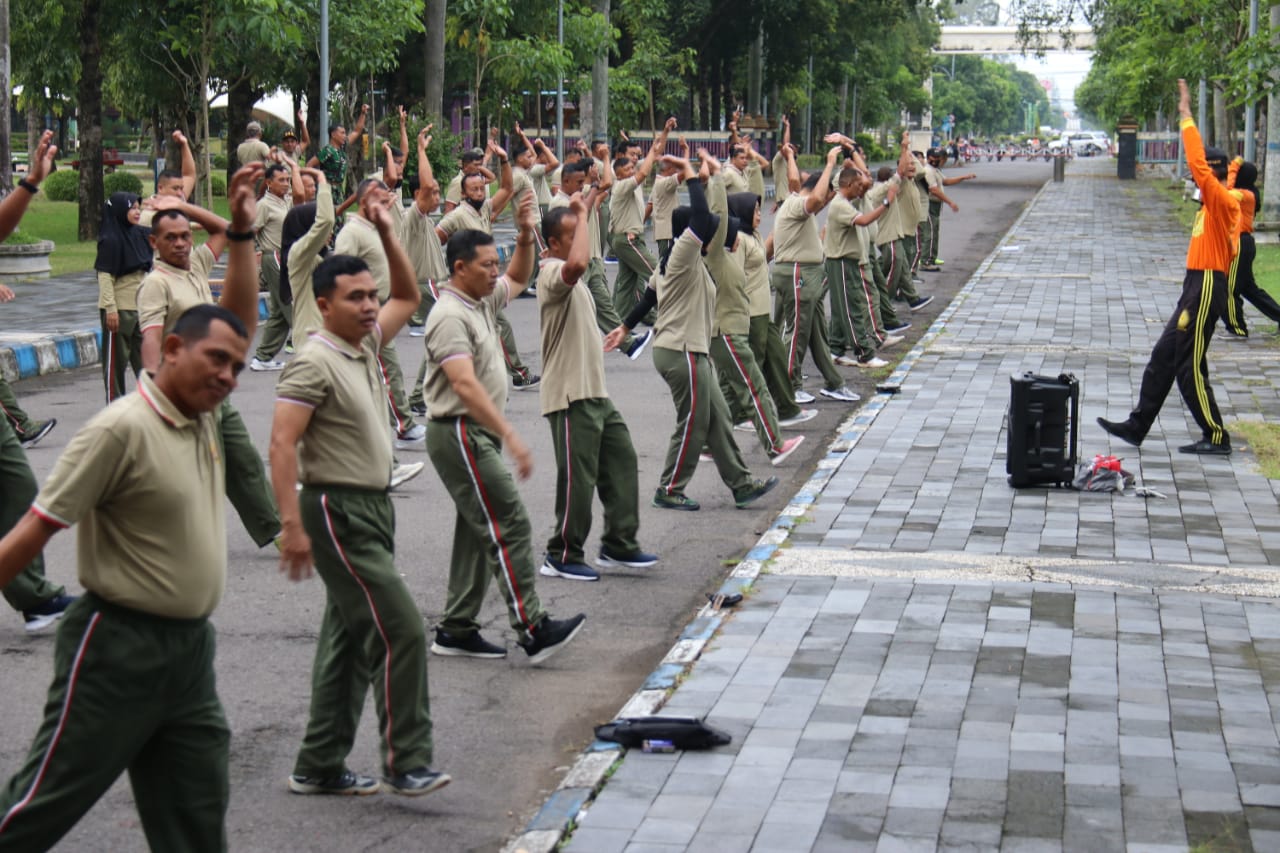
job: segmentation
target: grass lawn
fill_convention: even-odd
[[[50,258],[53,276],[92,269],[96,254],[96,241],[82,242],[78,240],[78,205],[73,202],[56,202],[48,200],[42,191],[31,203],[21,223],[22,231],[34,237],[55,241],[56,247]],[[215,198],[213,208],[216,213],[225,218],[229,212],[226,198]],[[144,196],[153,193],[152,176],[148,173],[137,173],[143,184]],[[197,231],[197,242],[203,242]]]

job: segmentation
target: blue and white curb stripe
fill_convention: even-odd
[[[1046,183],[931,326],[879,387],[885,389],[867,401],[844,421],[813,476],[802,487],[720,587],[719,594],[745,593],[788,537],[797,520],[806,515],[821,494],[829,480],[894,395],[933,340],[937,339],[961,303],[968,297],[1048,187]],[[584,750],[557,789],[519,835],[508,843],[502,853],[551,853],[562,840],[569,826],[583,815],[611,769],[626,753],[618,744],[596,740]],[[654,715],[665,702],[669,693],[700,655],[723,621],[724,614],[708,603],[686,627],[677,642],[615,717]]]

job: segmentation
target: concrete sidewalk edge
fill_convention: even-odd
[[[856,409],[842,424],[813,476],[806,482],[720,587],[719,593],[745,593],[822,492],[830,478],[903,383],[912,368],[975,287],[1049,187],[1047,180],[944,310],[878,388],[880,392]],[[522,831],[503,848],[503,853],[551,853],[560,844],[627,752],[617,744],[596,740],[581,753],[556,790]],[[724,617],[709,602],[685,628],[676,643],[642,685],[614,716],[620,718],[656,714],[716,633]]]
[[[0,343],[0,375],[9,382],[101,364],[102,333],[99,326],[66,332],[46,334],[32,340],[14,343]],[[506,264],[516,249],[514,242],[498,244],[500,263]],[[268,316],[267,295],[262,292],[259,296],[258,320],[261,324]]]

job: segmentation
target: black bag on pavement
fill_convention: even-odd
[[[640,747],[646,741],[667,741],[677,750],[699,750],[725,745],[731,742],[731,736],[708,725],[698,718],[665,716],[649,716],[633,718],[621,718],[596,727],[595,734],[601,740],[618,743],[627,747]]]
[[[1056,377],[1038,375],[1028,372],[1011,377],[1011,399],[1008,420],[1006,469],[1010,486],[1018,487],[1052,484],[1070,486],[1076,474],[1077,459],[1079,384],[1072,374],[1062,374]]]

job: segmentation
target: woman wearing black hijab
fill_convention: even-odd
[[[125,394],[125,365],[132,367],[135,378],[142,368],[141,355],[142,336],[138,318],[136,296],[139,285],[152,266],[153,254],[148,241],[149,229],[138,225],[141,212],[137,195],[125,192],[112,193],[105,203],[95,263],[99,289],[99,307],[102,326],[101,348],[104,381],[108,403]]]

